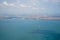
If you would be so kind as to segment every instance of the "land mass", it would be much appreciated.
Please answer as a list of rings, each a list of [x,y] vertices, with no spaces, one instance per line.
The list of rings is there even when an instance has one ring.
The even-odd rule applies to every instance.
[[[38,20],[39,19],[50,20],[60,20],[60,17],[50,16],[19,16],[15,17],[7,16],[0,16],[0,19],[11,19],[15,18],[26,19],[34,19]]]

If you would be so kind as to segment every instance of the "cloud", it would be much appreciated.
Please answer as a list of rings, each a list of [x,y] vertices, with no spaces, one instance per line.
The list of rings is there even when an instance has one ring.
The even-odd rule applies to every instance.
[[[21,4],[20,3],[20,7],[29,7],[27,5]]]
[[[6,1],[2,2],[0,5],[2,8],[14,8],[18,8],[22,10],[39,10],[39,7],[37,6],[38,4],[37,5],[38,0],[30,0],[32,1],[28,3],[30,4],[25,4],[27,3],[23,4],[25,3],[21,3],[21,1],[17,1],[13,3],[10,3]],[[2,7],[2,6],[3,6],[4,7]]]
[[[15,7],[15,4],[13,3],[9,3],[6,1],[4,1],[1,5],[5,6],[6,8],[6,6],[11,7]]]
[[[0,4],[1,7],[3,5],[5,7],[11,7],[22,8],[29,8],[34,9],[38,9],[35,4],[35,2],[38,0],[33,1],[35,0],[31,1],[34,2],[32,4],[34,5],[31,5],[20,3],[20,0],[17,4],[17,2],[13,3],[9,3],[6,1],[2,2],[2,4]]]
[[[35,9],[35,10],[40,8],[39,3],[38,5],[39,1],[40,0],[29,0],[31,1],[27,4],[26,2],[25,4],[18,0],[19,1],[13,2],[15,3],[10,3],[6,1],[2,2],[2,4],[0,4],[0,6],[8,7],[12,7],[21,8],[28,8]],[[60,0],[41,0],[41,2],[51,2],[55,3],[60,2]]]
[[[8,3],[5,1],[2,3],[7,6],[8,6]]]

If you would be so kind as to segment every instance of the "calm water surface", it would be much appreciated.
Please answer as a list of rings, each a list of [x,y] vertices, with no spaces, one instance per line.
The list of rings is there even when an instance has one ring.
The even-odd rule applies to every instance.
[[[28,19],[30,20],[23,19],[25,20],[19,19],[3,19],[5,20],[0,20],[0,40],[60,40],[60,21],[58,20],[36,20]]]

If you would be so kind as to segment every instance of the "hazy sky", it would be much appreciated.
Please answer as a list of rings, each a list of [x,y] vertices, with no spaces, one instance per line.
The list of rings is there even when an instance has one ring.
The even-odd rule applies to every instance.
[[[60,0],[0,0],[0,15],[8,15],[6,14],[11,15],[9,14],[14,15],[27,14],[40,14],[47,15],[45,14],[50,15],[60,15]]]

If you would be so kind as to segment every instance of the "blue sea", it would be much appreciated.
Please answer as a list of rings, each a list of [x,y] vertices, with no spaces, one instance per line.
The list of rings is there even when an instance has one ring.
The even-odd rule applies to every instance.
[[[60,40],[60,20],[41,20],[27,19],[0,19],[0,40]]]

